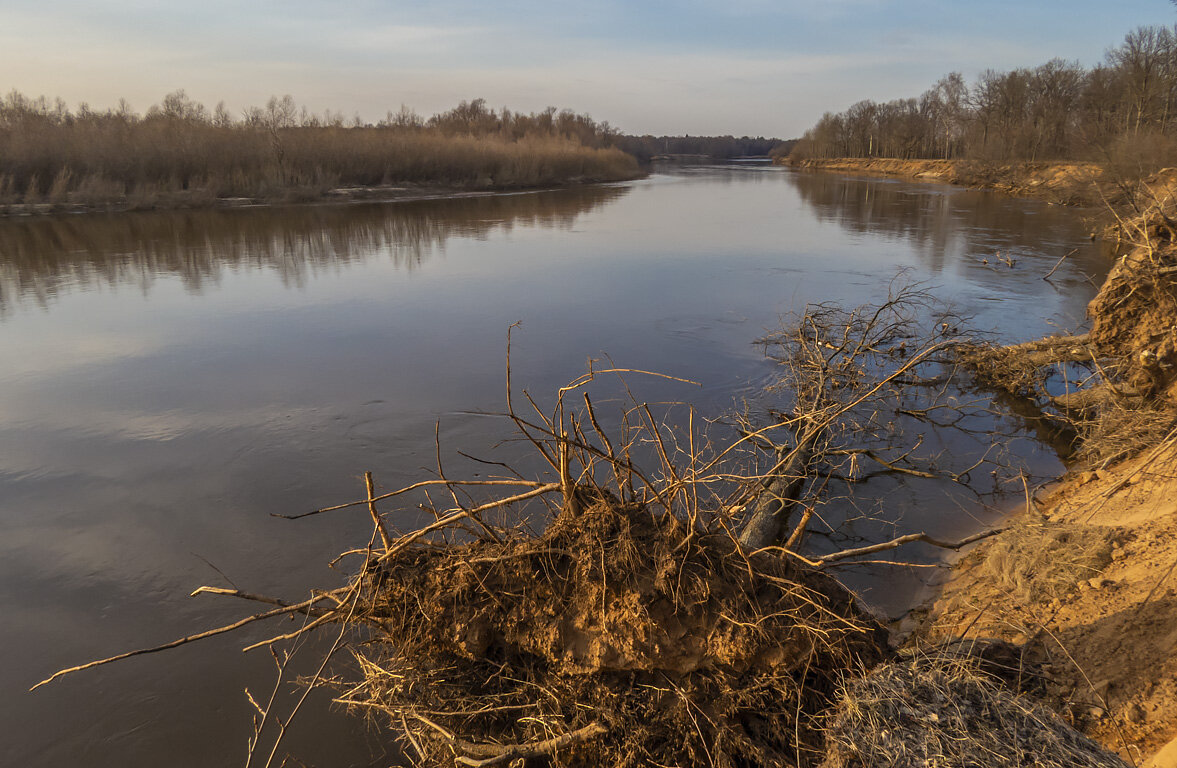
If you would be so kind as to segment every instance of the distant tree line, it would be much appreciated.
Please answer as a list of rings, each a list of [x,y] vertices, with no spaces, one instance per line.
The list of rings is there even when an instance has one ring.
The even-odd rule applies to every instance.
[[[999,162],[1068,159],[1108,160],[1131,155],[1155,157],[1158,163],[1173,154],[1177,132],[1177,32],[1169,27],[1142,27],[1128,34],[1121,45],[1109,50],[1102,64],[1089,69],[1057,58],[1037,67],[1007,71],[985,70],[970,86],[959,73],[948,74],[918,97],[879,103],[866,99],[841,112],[825,114],[800,140],[791,155],[796,158],[864,157],[915,158],[973,158]]]
[[[61,99],[31,98],[14,91],[0,99],[0,204],[129,201],[131,207],[153,207],[169,196],[191,202],[229,196],[274,198],[319,194],[335,186],[403,183],[440,184],[480,188],[533,186],[573,181],[611,180],[634,177],[639,171],[633,158],[612,146],[616,131],[586,115],[553,108],[530,114],[490,110],[480,98],[425,119],[404,107],[375,124],[329,111],[317,115],[298,105],[291,96],[276,97],[234,116],[221,104],[210,110],[180,89],[139,115],[122,99],[114,109],[96,110],[83,103],[72,111]]]
[[[729,159],[739,157],[765,157],[780,151],[783,145],[792,145],[777,138],[718,136],[685,136],[619,135],[612,138],[613,145],[636,157],[642,163],[649,162],[652,157],[667,155],[698,155],[718,159]]]

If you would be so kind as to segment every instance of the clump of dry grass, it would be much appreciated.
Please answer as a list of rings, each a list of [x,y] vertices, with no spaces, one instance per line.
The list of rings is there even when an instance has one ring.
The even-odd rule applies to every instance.
[[[1107,466],[1119,460],[1131,457],[1150,447],[1157,445],[1170,433],[1177,422],[1177,414],[1171,404],[1157,401],[1123,401],[1112,399],[1097,410],[1078,415],[1074,423],[1079,435],[1079,443],[1075,458],[1081,464],[1087,466]]]
[[[980,572],[989,575],[995,583],[1017,595],[1020,600],[1032,604],[1063,597],[1081,582],[1096,576],[1111,562],[1112,530],[1093,526],[1041,522],[1014,527],[991,541],[985,558],[979,566]]]
[[[1127,768],[1124,762],[1070,727],[1051,711],[1002,687],[997,681],[981,673],[976,663],[966,658],[933,655],[881,666],[865,677],[849,684],[838,704],[829,729],[828,752],[821,768],[927,768],[934,765],[967,768]]]

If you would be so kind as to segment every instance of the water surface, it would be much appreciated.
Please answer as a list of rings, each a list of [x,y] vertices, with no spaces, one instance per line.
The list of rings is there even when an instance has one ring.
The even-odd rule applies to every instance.
[[[693,379],[702,386],[643,380],[637,390],[646,399],[689,400],[713,417],[758,394],[773,372],[752,341],[812,300],[857,304],[881,299],[895,273],[905,269],[1004,339],[1018,340],[1076,326],[1107,265],[1076,210],[935,185],[805,174],[753,166],[684,168],[628,184],[543,193],[412,203],[77,216],[0,221],[0,610],[0,646],[7,652],[0,679],[0,763],[29,766],[197,766],[242,764],[250,713],[241,688],[268,694],[272,661],[238,651],[271,627],[79,674],[28,695],[24,690],[58,668],[179,637],[241,617],[248,606],[186,595],[198,584],[232,582],[246,590],[295,597],[341,578],[324,566],[337,552],[367,540],[363,513],[280,521],[270,514],[300,512],[362,496],[362,473],[370,469],[385,489],[421,478],[435,465],[434,425],[453,473],[479,469],[458,457],[457,449],[485,454],[509,432],[501,421],[479,413],[503,410],[506,330],[516,322],[512,360],[516,384],[542,398],[584,371],[590,357]],[[312,701],[289,748],[307,763],[326,767],[364,765],[380,745],[361,728]],[[951,533],[980,512],[953,507],[911,522]],[[1038,468],[1055,466],[1047,451],[1023,448]],[[1062,255],[1077,248],[1048,284],[1040,279]],[[510,443],[494,454],[530,464]],[[1014,269],[995,264],[998,253],[1017,259]]]

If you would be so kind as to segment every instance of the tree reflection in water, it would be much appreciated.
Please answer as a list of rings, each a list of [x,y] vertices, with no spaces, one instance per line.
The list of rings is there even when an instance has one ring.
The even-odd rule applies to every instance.
[[[451,236],[482,238],[518,227],[571,228],[579,216],[628,193],[629,186],[592,186],[538,194],[525,193],[383,204],[361,204],[51,216],[0,221],[0,317],[10,313],[19,302],[30,301],[44,307],[66,291],[102,287],[136,286],[146,292],[158,277],[178,277],[189,292],[200,292],[207,284],[215,284],[224,270],[269,269],[279,273],[284,286],[301,287],[318,272],[387,257],[399,269],[411,271],[445,247]]]

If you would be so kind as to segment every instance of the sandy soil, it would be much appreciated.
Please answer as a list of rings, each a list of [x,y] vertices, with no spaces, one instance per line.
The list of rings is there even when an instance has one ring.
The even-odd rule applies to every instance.
[[[931,638],[953,636],[997,637],[1028,645],[1029,653],[1046,664],[1045,697],[1082,730],[1139,766],[1170,742],[1175,742],[1155,766],[1177,767],[1177,581],[1177,436],[1172,436],[1151,451],[1111,469],[1077,473],[1048,490],[1009,532],[990,540],[962,559],[927,620],[926,633]],[[1067,534],[1044,540],[1043,531]]]

